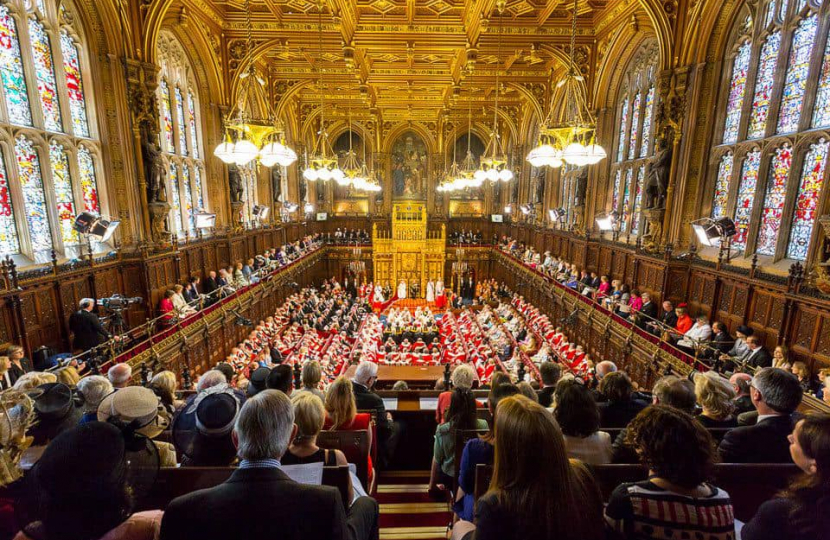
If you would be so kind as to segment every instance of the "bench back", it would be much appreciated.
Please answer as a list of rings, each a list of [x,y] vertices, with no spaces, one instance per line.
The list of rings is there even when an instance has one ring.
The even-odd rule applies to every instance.
[[[321,448],[342,450],[349,464],[354,464],[356,468],[356,475],[361,482],[365,489],[369,489],[368,466],[368,458],[370,451],[370,436],[368,430],[347,431],[337,430],[331,431],[321,431],[317,438],[317,445]]]

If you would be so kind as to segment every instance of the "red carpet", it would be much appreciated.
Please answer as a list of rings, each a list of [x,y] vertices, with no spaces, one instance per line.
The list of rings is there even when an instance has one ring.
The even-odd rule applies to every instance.
[[[453,517],[446,503],[431,500],[426,494],[429,476],[428,471],[394,471],[380,474],[376,497],[380,507],[380,540],[445,540],[448,535],[447,527]]]

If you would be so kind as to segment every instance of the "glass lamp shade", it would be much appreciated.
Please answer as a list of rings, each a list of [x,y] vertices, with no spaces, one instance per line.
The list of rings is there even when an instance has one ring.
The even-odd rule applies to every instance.
[[[282,166],[285,167],[289,166],[294,163],[297,159],[297,153],[290,148],[280,144],[282,148],[278,156],[277,163]]]
[[[317,172],[315,169],[308,167],[303,173],[303,177],[307,180],[312,182],[318,180],[319,177]]]
[[[258,148],[253,143],[246,139],[238,140],[234,149],[234,162],[238,165],[243,166],[256,158],[259,152]]]
[[[547,144],[543,144],[531,150],[527,157],[527,161],[534,167],[541,167],[550,164],[550,160],[556,155],[556,151],[552,145]]]
[[[582,166],[588,164],[588,151],[586,147],[579,143],[575,142],[567,146],[562,153],[562,160],[577,166]]]
[[[234,143],[229,140],[225,140],[215,148],[214,155],[222,161],[227,164],[231,164],[235,162],[234,157],[234,153],[235,147]]]
[[[290,149],[278,142],[271,142],[263,147],[259,155],[261,163],[267,167],[271,167],[277,164],[284,166],[288,166],[296,160],[296,154]]]
[[[588,164],[591,165],[598,163],[607,157],[606,153],[602,146],[596,144],[592,144],[587,147],[587,152]]]
[[[264,154],[260,153],[259,160],[262,165],[269,168],[277,164],[277,158],[271,154]]]
[[[557,154],[552,157],[548,159],[547,165],[553,168],[558,168],[562,166],[564,162],[563,161],[560,155]]]
[[[506,182],[508,182],[513,179],[514,175],[512,171],[508,168],[504,168],[500,173],[499,171],[499,180]]]
[[[339,184],[345,179],[345,175],[343,171],[337,167],[335,167],[331,172],[331,178],[333,179]]]
[[[313,212],[314,211],[314,207],[313,204],[309,203],[306,203],[304,206],[304,211],[309,214]]]
[[[473,178],[473,179],[469,181],[468,185],[472,188],[479,188],[483,185],[483,181]]]
[[[332,172],[328,168],[324,167],[318,170],[318,176],[319,180],[326,181],[330,180],[332,177]]]
[[[474,172],[474,178],[477,180],[484,181],[487,177],[487,172],[481,169],[479,169]]]
[[[495,182],[499,180],[499,173],[495,168],[491,168],[486,173],[486,179],[492,182]]]

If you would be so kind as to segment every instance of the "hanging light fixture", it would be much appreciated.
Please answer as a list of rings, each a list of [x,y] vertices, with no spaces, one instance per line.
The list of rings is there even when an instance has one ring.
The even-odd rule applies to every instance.
[[[319,65],[318,71],[319,75],[318,88],[320,95],[320,129],[317,134],[317,138],[311,156],[306,156],[306,167],[302,174],[305,179],[312,182],[317,180],[326,181],[333,179],[340,184],[344,179],[345,172],[339,168],[338,161],[328,140],[328,134],[325,129],[325,107],[323,83],[323,70],[322,66],[323,58],[322,33],[322,12],[325,4],[321,0],[318,4],[318,35],[319,55],[318,59]]]
[[[474,173],[475,181],[483,183],[484,179],[494,182],[502,181],[507,183],[514,178],[513,172],[508,165],[508,160],[502,146],[501,139],[498,132],[498,112],[500,89],[500,63],[503,13],[507,3],[503,0],[499,0],[496,5],[499,15],[498,38],[496,65],[496,91],[494,107],[493,125],[491,135],[482,157],[479,168]]]
[[[563,104],[564,116],[558,121],[554,119],[554,109],[552,105],[540,129],[537,146],[529,152],[526,159],[534,167],[550,166],[557,169],[565,163],[577,166],[594,165],[607,157],[606,151],[595,142],[596,122],[588,108],[583,76],[577,71],[575,59],[577,0],[574,0],[570,44],[570,59],[568,71],[564,78],[557,83],[556,88],[564,88]]]
[[[256,159],[264,166],[269,167],[276,165],[287,167],[296,161],[298,155],[286,144],[284,127],[270,106],[266,117],[255,117],[252,103],[270,103],[265,94],[265,81],[258,75],[253,50],[250,0],[245,0],[247,39],[246,49],[250,62],[246,71],[240,75],[241,83],[238,103],[224,119],[225,129],[225,140],[214,149],[214,155],[227,164],[245,165]]]

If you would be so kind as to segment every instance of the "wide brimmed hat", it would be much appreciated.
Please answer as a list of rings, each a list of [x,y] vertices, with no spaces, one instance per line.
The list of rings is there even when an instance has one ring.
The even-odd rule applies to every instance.
[[[231,389],[220,386],[206,390],[196,395],[193,401],[174,419],[172,432],[174,445],[180,453],[196,464],[207,466],[212,465],[227,465],[233,461],[236,451],[232,438],[232,433],[240,408],[240,402]]]
[[[131,386],[115,391],[106,396],[99,405],[97,413],[97,421],[112,423],[132,430],[139,434],[152,439],[156,437],[169,427],[170,421],[165,408],[158,396],[150,389],[139,386]]]
[[[744,325],[740,325],[739,327],[738,325],[737,331],[747,336],[749,336],[753,334],[754,330],[750,327]]]
[[[83,414],[81,407],[84,399],[67,385],[60,383],[48,383],[39,386],[33,394],[37,423],[30,432],[34,439],[34,445],[40,445],[45,444],[67,429],[78,425]]]

